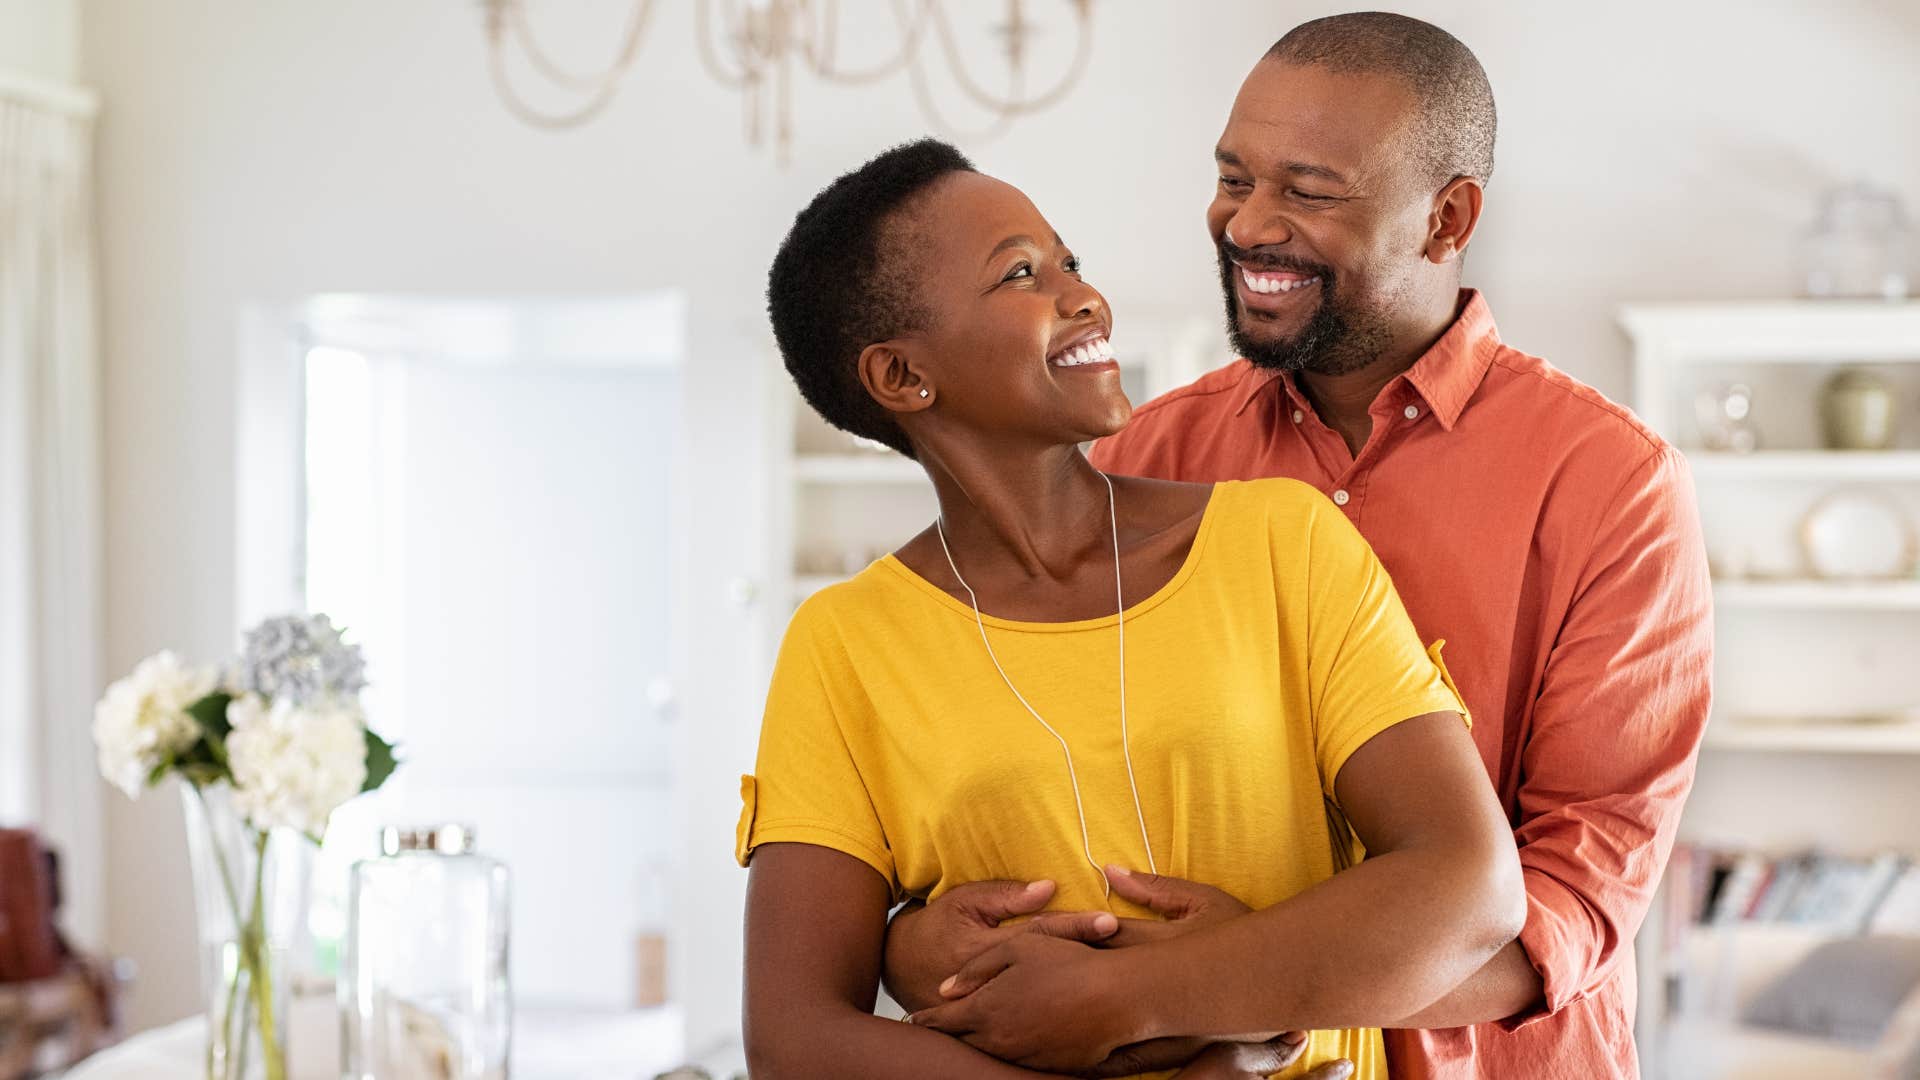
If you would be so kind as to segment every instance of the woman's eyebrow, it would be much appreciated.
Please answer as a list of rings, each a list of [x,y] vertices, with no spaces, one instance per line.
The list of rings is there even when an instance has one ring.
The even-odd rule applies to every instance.
[[[988,255],[989,261],[1004,251],[1012,248],[1024,246],[1036,248],[1040,246],[1032,236],[1024,234],[1020,234],[1003,239]],[[1052,237],[1054,246],[1059,247],[1065,246],[1063,241],[1056,232]]]

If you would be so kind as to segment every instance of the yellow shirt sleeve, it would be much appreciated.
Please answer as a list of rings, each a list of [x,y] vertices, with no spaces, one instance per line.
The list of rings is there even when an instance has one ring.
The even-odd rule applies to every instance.
[[[1384,567],[1347,516],[1322,497],[1310,523],[1307,576],[1309,599],[1308,656],[1309,690],[1319,768],[1326,793],[1332,797],[1339,770],[1361,745],[1395,724],[1430,712],[1467,712],[1439,658],[1444,641],[1428,649],[1422,643]]]
[[[776,663],[762,726],[755,774],[741,777],[743,808],[736,835],[736,859],[746,867],[755,848],[766,843],[793,842],[823,846],[858,858],[882,876],[896,896],[900,893],[894,860],[888,842],[843,728],[859,699],[857,679],[832,633],[831,620],[823,614],[821,596],[802,605],[789,626]]]

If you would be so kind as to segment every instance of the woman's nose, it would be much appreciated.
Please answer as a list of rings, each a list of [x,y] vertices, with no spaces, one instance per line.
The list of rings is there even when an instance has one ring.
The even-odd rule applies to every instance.
[[[1089,285],[1076,279],[1069,279],[1069,284],[1060,294],[1056,308],[1061,316],[1070,319],[1096,316],[1105,312],[1105,302],[1099,292]]]

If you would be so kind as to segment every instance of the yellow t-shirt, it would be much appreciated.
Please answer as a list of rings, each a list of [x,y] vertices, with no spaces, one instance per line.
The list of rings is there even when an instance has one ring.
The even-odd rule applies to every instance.
[[[1273,479],[1216,485],[1184,565],[1166,585],[1125,612],[1128,728],[1141,809],[1158,871],[1215,885],[1256,909],[1281,902],[1334,874],[1335,844],[1326,804],[1342,764],[1367,740],[1404,719],[1437,711],[1465,711],[1437,658],[1422,646],[1382,565],[1340,510],[1306,484]],[[791,621],[773,676],[754,776],[743,777],[737,856],[744,866],[755,846],[776,842],[813,843],[855,856],[886,878],[896,897],[933,898],[959,884],[988,879],[1054,879],[1056,910],[1110,909],[1127,918],[1150,915],[1114,895],[1083,854],[1080,820],[1062,746],[1015,700],[987,655],[972,610],[889,556],[805,601]],[[1143,869],[1148,865],[1120,741],[1117,621],[1112,616],[1062,624],[986,619],[988,637],[1013,683],[1070,747],[1094,860]],[[1378,1030],[1315,1032],[1309,1052],[1285,1076],[1338,1056],[1354,1060],[1357,1080],[1387,1076]]]

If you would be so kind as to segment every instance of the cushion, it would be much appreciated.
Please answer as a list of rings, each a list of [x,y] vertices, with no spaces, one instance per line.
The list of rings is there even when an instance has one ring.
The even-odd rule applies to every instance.
[[[1758,994],[1741,1016],[1744,1023],[1868,1046],[1881,1039],[1902,1002],[1920,987],[1920,937],[1869,936],[1836,940],[1819,946]]]

